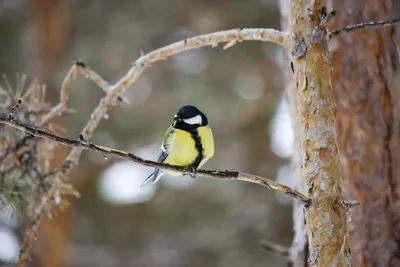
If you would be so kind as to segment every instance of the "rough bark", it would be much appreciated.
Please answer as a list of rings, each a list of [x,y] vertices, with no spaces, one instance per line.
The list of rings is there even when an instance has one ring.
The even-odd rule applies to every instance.
[[[395,32],[393,27],[383,29],[358,31],[333,39],[330,44],[333,69],[332,81],[336,100],[338,104],[337,120],[338,142],[341,154],[342,170],[345,187],[344,194],[345,198],[350,200],[357,199],[361,205],[351,210],[349,214],[351,220],[348,224],[351,238],[350,243],[352,258],[352,266],[400,266],[400,179],[399,122],[400,118],[398,110],[399,100],[399,90],[396,84],[396,76],[398,56],[394,39]],[[337,11],[337,15],[330,27],[339,28],[346,25],[367,21],[388,19],[393,17],[391,0],[334,0],[328,1]]]
[[[326,39],[322,39],[316,42],[312,33],[319,22],[319,11],[322,5],[319,0],[291,0],[289,8],[289,16],[290,32],[293,46],[289,52],[293,62],[296,90],[298,115],[297,117],[299,128],[294,130],[300,132],[300,140],[301,152],[300,156],[301,176],[296,179],[301,179],[314,203],[305,209],[306,227],[309,246],[309,261],[311,266],[349,266],[349,252],[347,244],[346,211],[342,203],[342,183],[339,168],[339,160],[335,124],[335,103],[331,83],[331,69],[330,58],[328,53]]]
[[[308,267],[308,245],[305,225],[304,206],[303,204],[293,200],[293,227],[294,235],[290,251],[290,255],[291,267]],[[295,88],[295,82],[293,73],[290,67],[290,62],[287,56],[284,54],[284,60],[280,61],[282,71],[283,71],[285,83],[285,92],[286,98],[289,104],[292,121],[293,129],[299,129],[299,123],[296,119],[298,114],[297,111],[297,102]],[[294,184],[294,188],[300,192],[305,192],[305,188],[303,179],[300,179],[300,166],[301,162],[300,157],[300,131],[294,131],[293,153],[291,159],[291,167],[294,179],[293,184]],[[289,30],[289,6],[290,0],[280,0],[281,26],[282,30],[287,31]]]

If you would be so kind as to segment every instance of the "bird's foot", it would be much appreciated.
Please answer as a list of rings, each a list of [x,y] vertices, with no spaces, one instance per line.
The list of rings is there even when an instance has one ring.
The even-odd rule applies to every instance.
[[[191,166],[187,168],[189,172],[191,172],[189,175],[190,177],[194,179],[196,176],[195,171],[196,173],[197,168],[195,166]]]

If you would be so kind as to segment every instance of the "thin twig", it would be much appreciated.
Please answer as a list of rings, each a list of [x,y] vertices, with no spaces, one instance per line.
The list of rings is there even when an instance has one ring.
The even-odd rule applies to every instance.
[[[206,46],[216,47],[220,43],[228,43],[234,41],[269,41],[287,47],[288,33],[269,29],[242,29],[237,29],[217,32],[198,36],[182,40],[153,51],[137,59],[125,76],[120,79],[117,83],[106,88],[107,84],[98,74],[93,71],[82,72],[87,67],[81,62],[76,62],[71,68],[63,82],[60,95],[60,103],[49,112],[42,120],[46,122],[55,117],[65,110],[67,105],[70,85],[75,78],[78,72],[84,73],[84,75],[97,84],[108,93],[101,100],[90,116],[90,118],[82,131],[82,136],[86,141],[90,138],[102,119],[106,115],[107,111],[115,105],[118,100],[128,87],[130,87],[151,64],[176,54],[193,49]],[[64,168],[59,175],[56,175],[50,188],[46,194],[42,197],[41,204],[36,210],[36,214],[42,214],[46,208],[58,194],[58,190],[63,183],[63,178],[69,175],[70,171],[78,162],[82,152],[83,146],[73,148],[66,159],[70,163],[68,168]],[[21,266],[27,257],[28,249],[33,239],[28,242],[24,242],[16,267]],[[35,219],[35,226],[30,229],[36,232],[37,227],[42,216],[37,215]],[[28,236],[35,236],[35,233],[29,232]],[[270,184],[269,186],[275,189],[277,185]],[[287,187],[286,191],[289,195],[291,189]],[[245,176],[240,180],[248,180],[249,178]],[[310,201],[305,196],[302,201]],[[259,184],[262,184],[263,180],[257,180]]]
[[[262,248],[266,251],[273,252],[282,256],[288,259],[289,259],[290,255],[290,249],[281,245],[272,243],[265,240],[261,240],[260,243],[261,248]]]
[[[389,20],[383,21],[376,21],[361,23],[353,25],[350,25],[343,28],[334,30],[330,32],[329,32],[328,36],[330,37],[334,37],[350,32],[358,30],[368,29],[375,28],[380,28],[385,27],[392,26],[395,24],[400,22],[400,17]]]
[[[348,210],[360,205],[360,203],[356,200],[349,201],[343,200],[342,199],[342,203],[347,210]]]
[[[9,113],[9,118],[13,118],[18,109],[20,104],[22,103],[21,100],[18,100],[16,104],[12,107]]]
[[[216,179],[231,180],[240,180],[258,184],[281,192],[292,196],[306,205],[310,205],[311,200],[301,193],[288,187],[266,178],[255,175],[235,171],[199,170],[195,170],[188,168],[170,165],[143,159],[131,153],[101,146],[85,141],[81,135],[80,136],[79,140],[74,140],[58,136],[54,134],[29,126],[14,119],[9,117],[0,115],[0,122],[1,122],[20,130],[27,134],[37,137],[49,139],[66,146],[99,152],[105,155],[129,160],[148,167],[160,168],[160,169],[178,172],[188,175],[202,175],[203,177]],[[69,164],[64,167],[68,168]]]

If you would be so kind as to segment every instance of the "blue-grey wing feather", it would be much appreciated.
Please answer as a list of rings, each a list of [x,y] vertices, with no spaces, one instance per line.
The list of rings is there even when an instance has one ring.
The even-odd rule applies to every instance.
[[[169,128],[166,133],[163,141],[161,146],[157,162],[163,163],[165,160],[168,156],[171,148],[170,139],[173,135],[175,131],[172,127],[169,127]],[[148,176],[143,182],[141,186],[144,186],[150,183],[156,183],[162,176],[162,172],[159,168],[155,168],[153,173]]]

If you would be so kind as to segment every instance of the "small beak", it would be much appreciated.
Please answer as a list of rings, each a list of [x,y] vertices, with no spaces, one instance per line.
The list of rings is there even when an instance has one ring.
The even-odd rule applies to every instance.
[[[176,115],[175,115],[173,119],[172,127],[173,125],[174,127],[177,123],[177,122],[181,120],[180,116]]]
[[[173,119],[175,121],[181,121],[182,120],[180,116],[176,115],[175,115]]]

